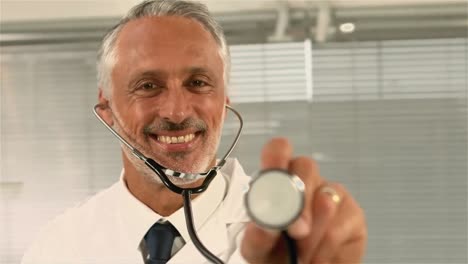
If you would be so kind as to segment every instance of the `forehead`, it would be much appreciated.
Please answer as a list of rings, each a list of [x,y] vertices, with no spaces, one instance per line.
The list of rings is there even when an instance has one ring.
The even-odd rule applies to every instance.
[[[175,16],[164,16],[160,17],[145,17],[128,22],[122,29],[117,39],[116,45],[117,49],[117,64],[123,63],[144,62],[145,60],[169,62],[170,61],[183,61],[189,59],[197,63],[217,63],[222,62],[220,55],[220,49],[213,37],[199,22],[193,19]]]

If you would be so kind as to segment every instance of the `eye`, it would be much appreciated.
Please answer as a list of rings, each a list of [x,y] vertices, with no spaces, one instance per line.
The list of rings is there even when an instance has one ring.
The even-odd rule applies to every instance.
[[[164,86],[157,83],[159,82],[152,80],[145,80],[136,84],[134,90],[133,88],[133,93],[136,95],[140,96],[149,97],[158,95],[164,88]]]
[[[153,90],[157,88],[157,85],[151,82],[147,82],[143,83],[140,87],[140,89],[145,90]]]
[[[190,82],[190,86],[195,87],[202,87],[207,85],[207,83],[201,80],[196,79],[191,81]]]

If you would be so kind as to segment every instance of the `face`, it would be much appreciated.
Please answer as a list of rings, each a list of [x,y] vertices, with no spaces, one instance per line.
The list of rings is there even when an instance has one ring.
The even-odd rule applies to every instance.
[[[112,124],[145,155],[154,159],[164,166],[180,172],[203,172],[213,165],[215,160],[225,114],[226,97],[223,76],[223,62],[219,52],[219,48],[212,36],[196,21],[180,17],[148,17],[129,22],[121,31],[117,40],[117,61],[111,76],[113,85],[111,98],[109,103],[112,110]],[[129,160],[137,168],[145,167],[140,160]]]

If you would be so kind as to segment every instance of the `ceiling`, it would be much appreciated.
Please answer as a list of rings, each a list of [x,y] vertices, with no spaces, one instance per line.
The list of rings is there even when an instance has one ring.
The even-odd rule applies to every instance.
[[[229,43],[250,43],[299,40],[310,38],[317,43],[344,41],[364,41],[368,40],[466,37],[468,33],[468,0],[340,0],[306,1],[224,0],[203,0],[224,27]],[[22,1],[2,0],[0,7],[1,15],[0,44],[5,45],[51,41],[87,41],[99,39],[106,30],[117,21],[120,16],[133,5],[140,1],[132,0],[96,1],[51,0],[47,1],[40,0]],[[354,31],[345,33],[339,28],[345,23],[352,23]]]

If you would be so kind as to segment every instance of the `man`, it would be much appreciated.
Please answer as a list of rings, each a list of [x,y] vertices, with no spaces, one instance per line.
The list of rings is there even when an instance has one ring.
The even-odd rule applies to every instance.
[[[100,116],[143,154],[154,159],[171,170],[192,173],[205,171],[214,166],[228,99],[226,91],[229,77],[229,54],[222,31],[203,5],[191,2],[162,0],[144,2],[134,7],[104,38],[98,62]],[[48,225],[24,256],[23,263],[165,263],[169,257],[169,263],[206,263],[207,261],[195,248],[186,229],[181,196],[167,189],[152,171],[127,148],[122,146],[123,171],[119,182],[96,195],[83,204],[66,212]],[[296,242],[300,263],[359,263],[363,257],[366,241],[366,227],[363,212],[348,192],[340,185],[327,182],[319,176],[316,164],[307,157],[294,157],[291,146],[286,139],[277,138],[270,141],[264,148],[260,158],[263,168],[280,168],[299,176],[305,184],[305,206],[298,220],[288,227],[288,233]],[[195,226],[200,239],[212,253],[227,263],[286,263],[288,253],[278,231],[264,229],[251,222],[246,215],[243,203],[243,194],[249,180],[236,160],[229,160],[205,192],[193,199]],[[165,250],[155,248],[163,233],[158,233],[159,228],[171,236],[166,257],[153,256]],[[183,187],[199,186],[201,180],[187,180],[169,176],[174,183]]]

